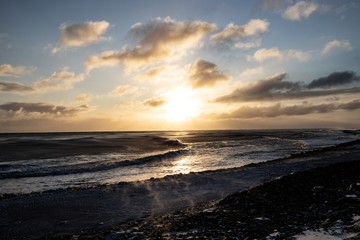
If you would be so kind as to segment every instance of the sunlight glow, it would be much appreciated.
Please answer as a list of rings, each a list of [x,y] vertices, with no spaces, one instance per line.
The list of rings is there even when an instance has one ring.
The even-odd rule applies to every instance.
[[[169,93],[167,99],[168,99],[165,108],[165,119],[174,122],[178,122],[188,120],[197,116],[200,114],[201,100],[197,99],[194,95],[195,92],[191,89],[183,88],[179,88],[175,90],[170,92]]]
[[[174,163],[173,172],[177,174],[177,173],[188,174],[192,169],[191,165],[191,161],[189,157],[186,157],[179,160]]]

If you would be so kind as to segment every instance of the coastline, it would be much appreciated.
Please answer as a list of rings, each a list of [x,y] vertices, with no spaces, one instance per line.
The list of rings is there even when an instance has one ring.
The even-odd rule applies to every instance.
[[[355,240],[360,238],[360,174],[360,160],[351,162],[338,163],[288,175],[248,190],[230,195],[217,202],[210,202],[193,207],[174,212],[141,219],[112,226],[108,228],[69,235],[60,234],[51,236],[52,239],[173,239],[234,239],[321,239],[340,239]]]
[[[78,189],[58,190],[40,193],[15,196],[3,196],[0,200],[1,223],[0,228],[0,238],[18,238],[31,237],[36,238],[63,233],[72,234],[83,230],[94,229],[101,230],[129,220],[155,216],[213,201],[218,201],[231,194],[238,192],[246,191],[262,184],[299,171],[305,171],[319,167],[323,167],[341,162],[347,162],[360,160],[360,141],[353,142],[308,153],[300,154],[287,158],[257,164],[253,164],[236,169],[230,169],[170,176],[160,179],[153,179],[141,182],[129,183],[121,183],[114,185],[102,186],[86,189]]]

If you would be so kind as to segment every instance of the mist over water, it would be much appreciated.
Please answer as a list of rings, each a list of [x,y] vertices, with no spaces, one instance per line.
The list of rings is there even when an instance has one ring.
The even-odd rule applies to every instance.
[[[22,134],[0,134],[0,194],[9,193],[26,193],[73,187],[89,187],[101,184],[111,184],[121,182],[130,182],[163,177],[167,175],[182,174],[239,167],[249,164],[272,160],[287,157],[292,154],[325,147],[354,140],[359,137],[357,132],[352,132],[333,130],[281,130],[276,131],[216,131],[140,132],[68,133]]]

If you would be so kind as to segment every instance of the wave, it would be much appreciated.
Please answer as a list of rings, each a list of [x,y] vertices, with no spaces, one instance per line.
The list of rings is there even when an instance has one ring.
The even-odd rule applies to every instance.
[[[157,152],[177,149],[186,147],[187,146],[178,140],[165,137],[158,136],[154,134],[144,133],[141,135],[120,133],[117,135],[109,135],[97,134],[85,136],[68,136],[65,134],[61,135],[53,134],[53,136],[49,134],[41,137],[30,137],[26,135],[23,138],[16,135],[12,137],[7,136],[5,137],[0,135],[0,161],[14,161],[36,159],[40,159],[57,158],[69,156],[84,155],[92,155],[113,152],[125,152],[134,151]]]
[[[77,174],[95,172],[104,171],[123,167],[140,165],[165,161],[186,155],[190,151],[187,149],[181,149],[179,150],[170,151],[163,153],[142,157],[130,160],[125,160],[114,162],[100,162],[86,164],[70,165],[65,165],[64,168],[60,168],[57,166],[53,166],[41,169],[32,170],[30,166],[27,170],[25,165],[22,169],[16,170],[11,171],[11,170],[0,173],[0,179],[16,178],[35,177],[51,176],[62,175]],[[1,165],[0,170],[6,170],[10,165]]]

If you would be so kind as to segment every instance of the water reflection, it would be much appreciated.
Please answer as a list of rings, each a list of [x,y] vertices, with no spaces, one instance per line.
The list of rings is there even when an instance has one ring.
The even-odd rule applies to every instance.
[[[192,158],[191,156],[188,156],[181,158],[173,163],[172,171],[176,174],[180,173],[185,174],[187,174],[191,172],[192,170]]]

